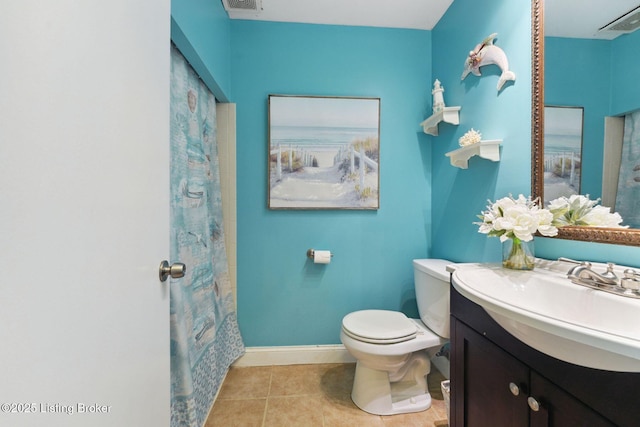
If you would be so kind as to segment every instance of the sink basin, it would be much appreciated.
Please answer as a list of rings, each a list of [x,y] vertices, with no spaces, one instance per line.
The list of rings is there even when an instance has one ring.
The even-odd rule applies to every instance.
[[[564,262],[537,259],[534,271],[518,271],[505,269],[495,264],[461,264],[453,271],[452,282],[457,291],[470,300],[481,306],[498,324],[525,344],[555,358],[578,365],[602,370],[628,372],[640,372],[640,299],[627,298],[574,284],[566,276],[566,272],[574,265]],[[605,266],[594,264],[594,271],[605,271]],[[616,267],[616,272],[621,278],[624,267]]]

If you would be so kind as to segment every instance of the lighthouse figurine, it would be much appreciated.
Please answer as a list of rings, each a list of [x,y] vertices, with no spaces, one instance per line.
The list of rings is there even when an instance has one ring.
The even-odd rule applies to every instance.
[[[443,95],[444,89],[441,85],[440,81],[437,78],[434,83],[432,92],[433,98],[433,115],[443,111],[444,107],[445,107]]]

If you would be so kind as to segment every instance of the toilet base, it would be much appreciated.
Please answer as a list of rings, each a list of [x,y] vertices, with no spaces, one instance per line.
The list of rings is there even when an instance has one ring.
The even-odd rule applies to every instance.
[[[369,368],[359,361],[357,363],[353,387],[351,395],[353,402],[361,409],[369,413],[377,415],[390,415],[423,411],[431,407],[431,396],[427,390],[426,376],[430,370],[430,363],[428,357],[421,352],[413,354],[410,361],[406,364],[401,376],[397,381],[391,382],[389,372]],[[391,377],[398,377],[398,373],[394,373]]]

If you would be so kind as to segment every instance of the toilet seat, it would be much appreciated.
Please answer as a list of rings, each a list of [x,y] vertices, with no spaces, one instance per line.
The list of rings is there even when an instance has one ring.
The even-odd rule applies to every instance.
[[[342,323],[342,330],[348,336],[359,341],[374,344],[392,344],[404,342],[414,339],[417,335],[418,329],[415,323],[400,312],[384,310],[361,310],[349,314],[344,317]]]

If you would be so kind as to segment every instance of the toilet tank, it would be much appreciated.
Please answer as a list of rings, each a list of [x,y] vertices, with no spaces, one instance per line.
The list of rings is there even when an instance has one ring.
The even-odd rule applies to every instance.
[[[418,308],[421,320],[427,327],[435,333],[444,338],[449,338],[450,334],[450,273],[446,271],[446,266],[454,264],[453,262],[440,259],[418,259],[413,260],[414,272],[414,283]]]

